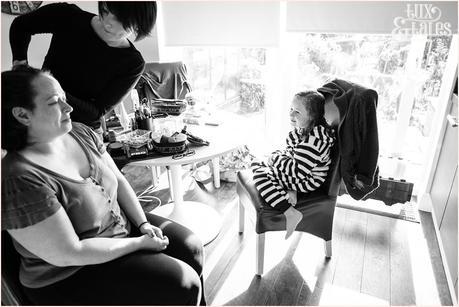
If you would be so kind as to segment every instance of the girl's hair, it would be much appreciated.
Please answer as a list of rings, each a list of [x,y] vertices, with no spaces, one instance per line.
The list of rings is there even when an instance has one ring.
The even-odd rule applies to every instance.
[[[20,66],[14,70],[2,72],[1,77],[1,102],[2,106],[1,122],[2,148],[11,151],[17,151],[26,147],[27,143],[27,127],[19,122],[13,115],[12,111],[14,107],[22,107],[28,110],[33,111],[35,107],[34,99],[37,93],[31,83],[44,72],[38,69],[27,66]]]
[[[136,38],[135,41],[139,41],[149,35],[155,25],[157,16],[157,4],[153,1],[99,1],[98,4],[99,15],[111,13],[115,16],[125,29],[133,29],[136,34]]]
[[[302,135],[307,135],[314,127],[319,125],[323,125],[327,127],[326,122],[324,116],[324,108],[325,100],[324,96],[320,93],[311,89],[310,91],[303,91],[295,94],[295,98],[299,99],[304,105],[306,110],[310,117],[310,123],[309,127],[305,128]]]

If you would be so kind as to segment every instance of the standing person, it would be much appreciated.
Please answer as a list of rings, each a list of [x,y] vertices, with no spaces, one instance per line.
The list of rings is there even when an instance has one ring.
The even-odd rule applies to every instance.
[[[131,34],[135,34],[135,41],[141,40],[149,35],[155,25],[157,12],[156,2],[139,1],[127,2],[102,2],[98,3],[99,15],[84,11],[74,4],[60,3],[54,3],[43,6],[35,11],[15,18],[10,29],[10,42],[13,59],[13,69],[19,65],[27,64],[27,52],[32,35],[44,33],[52,34],[51,42],[43,64],[43,69],[50,71],[59,82],[66,93],[68,103],[73,107],[72,119],[98,129],[101,125],[101,116],[112,110],[135,85],[142,74],[145,64],[143,57],[128,38]]]
[[[261,196],[270,206],[283,212],[286,219],[286,239],[291,235],[302,218],[302,213],[295,208],[297,201],[297,192],[305,193],[314,191],[324,183],[331,163],[330,150],[335,141],[334,133],[324,120],[324,97],[316,91],[298,92],[292,100],[290,110],[290,122],[293,128],[286,140],[287,145],[286,149],[273,152],[266,163],[262,162],[253,163],[253,177],[255,185]]]
[[[19,279],[30,302],[39,305],[190,305],[205,304],[202,275],[203,261],[203,247],[201,241],[188,229],[170,220],[143,211],[135,194],[128,182],[118,169],[95,133],[84,124],[72,122],[70,115],[72,108],[66,101],[64,92],[57,81],[48,73],[28,67],[2,72],[1,80],[2,94],[2,145],[9,153],[2,159],[1,210],[1,227],[11,235],[15,247],[21,258]]]

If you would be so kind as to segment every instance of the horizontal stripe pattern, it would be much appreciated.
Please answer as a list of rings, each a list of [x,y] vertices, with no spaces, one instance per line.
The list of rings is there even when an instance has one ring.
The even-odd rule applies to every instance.
[[[285,199],[283,195],[276,197],[271,194],[280,189],[284,191],[289,190],[294,190],[302,192],[310,192],[315,190],[323,184],[327,176],[331,162],[330,155],[330,150],[335,142],[334,132],[321,125],[314,127],[307,137],[303,137],[297,129],[290,132],[286,139],[286,148],[283,150],[278,150],[272,153],[272,162],[270,166],[266,165],[262,168],[258,168],[259,174],[264,173],[264,179],[255,180],[255,185],[259,191],[266,185],[269,179],[270,184],[276,187],[269,195],[270,199],[269,204],[274,200],[281,198]],[[254,175],[254,179],[258,176]]]

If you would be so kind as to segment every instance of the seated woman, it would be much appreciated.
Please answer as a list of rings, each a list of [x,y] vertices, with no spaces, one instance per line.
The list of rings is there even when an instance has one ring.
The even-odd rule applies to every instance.
[[[324,96],[316,91],[307,91],[295,94],[290,109],[290,122],[293,127],[286,140],[287,145],[286,149],[273,152],[267,162],[256,162],[252,165],[255,185],[261,196],[270,206],[283,212],[286,219],[286,239],[291,235],[302,218],[302,213],[294,208],[297,202],[297,192],[307,193],[316,190],[325,180],[331,163],[330,150],[335,141],[334,135],[324,119]]]
[[[12,71],[2,72],[2,147],[8,151],[2,162],[2,230],[6,229],[13,239],[16,250],[21,255],[20,280],[30,301],[39,305],[188,305],[205,304],[202,279],[203,247],[199,239],[186,228],[167,219],[143,212],[134,192],[127,181],[117,168],[96,135],[85,125],[71,121],[72,107],[67,104],[64,92],[58,82],[48,73],[32,68],[25,67]]]

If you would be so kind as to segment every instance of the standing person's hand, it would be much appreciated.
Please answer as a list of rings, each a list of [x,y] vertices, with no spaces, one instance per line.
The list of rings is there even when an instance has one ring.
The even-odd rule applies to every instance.
[[[145,234],[152,238],[157,237],[161,239],[164,239],[164,237],[161,229],[157,227],[150,224],[150,223],[147,222],[140,225],[139,230],[142,234]]]
[[[17,60],[13,61],[13,63],[12,70],[14,70],[18,68],[18,67],[25,66],[29,66],[27,60]]]

